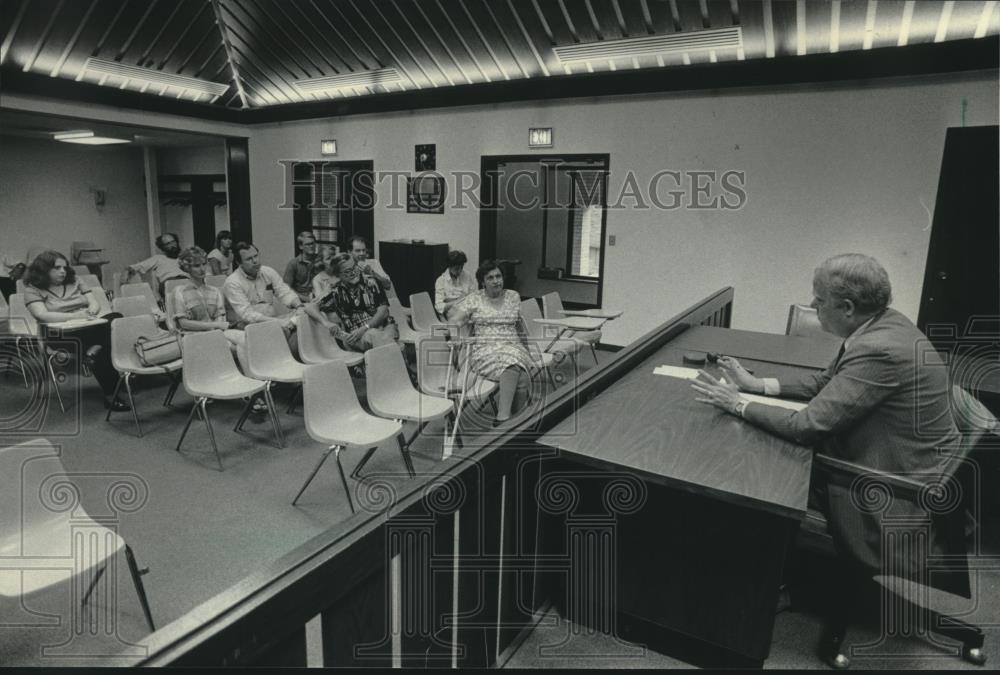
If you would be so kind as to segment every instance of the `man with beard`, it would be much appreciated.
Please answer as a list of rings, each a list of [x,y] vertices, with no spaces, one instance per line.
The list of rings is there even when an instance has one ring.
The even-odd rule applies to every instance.
[[[164,292],[165,281],[172,279],[184,279],[189,277],[179,267],[177,259],[181,249],[177,235],[172,233],[163,233],[156,238],[155,243],[157,248],[162,252],[130,266],[126,270],[128,279],[152,271],[157,282],[157,290],[162,298]]]

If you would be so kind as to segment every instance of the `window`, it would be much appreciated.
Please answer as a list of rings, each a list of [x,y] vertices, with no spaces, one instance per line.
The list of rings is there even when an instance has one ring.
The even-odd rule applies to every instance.
[[[600,273],[600,262],[603,225],[603,196],[604,172],[597,170],[577,170],[572,173],[573,200],[569,215],[569,227],[567,267],[571,276],[586,277],[597,279]]]
[[[339,184],[342,177],[333,171],[315,171],[315,184],[318,201],[323,207],[311,211],[312,217],[312,231],[321,249],[329,249],[338,243],[340,194]]]

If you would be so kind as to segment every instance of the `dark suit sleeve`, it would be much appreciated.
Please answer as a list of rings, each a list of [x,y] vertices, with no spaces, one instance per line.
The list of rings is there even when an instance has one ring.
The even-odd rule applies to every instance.
[[[843,355],[838,371],[823,381],[829,370],[799,384],[804,391],[818,384],[822,387],[803,410],[796,411],[755,403],[748,404],[743,416],[749,421],[777,435],[801,444],[811,444],[828,434],[835,434],[849,428],[865,417],[900,385],[898,374],[900,365],[885,351],[859,349],[857,353]],[[782,395],[787,394],[782,381]]]

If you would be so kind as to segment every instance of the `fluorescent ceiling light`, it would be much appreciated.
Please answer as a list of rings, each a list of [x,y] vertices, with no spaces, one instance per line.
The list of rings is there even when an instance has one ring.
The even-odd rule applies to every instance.
[[[95,132],[87,130],[78,131],[58,132],[53,134],[54,139],[57,140],[64,141],[73,139],[93,137]]]
[[[713,50],[730,48],[738,49],[743,47],[741,26],[733,26],[724,28],[613,40],[554,47],[553,52],[563,65],[590,61],[653,56],[668,53],[681,53],[702,50]]]
[[[399,73],[395,68],[386,68],[378,70],[358,72],[332,76],[299,80],[295,81],[296,87],[305,94],[312,94],[379,85],[387,85],[401,80]]]
[[[196,99],[205,94],[213,99],[227,92],[230,85],[159,71],[91,57],[86,60],[84,67],[84,72],[123,79],[122,87],[130,81],[149,87],[159,87],[159,94],[164,94],[168,88],[180,91],[182,96],[185,91],[196,95]]]
[[[61,132],[53,134],[53,138],[58,141],[72,143],[90,145],[100,145],[121,144],[130,143],[131,141],[127,139],[116,138],[100,136],[96,136],[93,131],[72,131],[68,132]]]

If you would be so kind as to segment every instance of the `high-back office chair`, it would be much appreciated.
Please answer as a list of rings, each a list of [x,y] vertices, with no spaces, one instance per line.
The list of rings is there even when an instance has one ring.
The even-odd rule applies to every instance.
[[[356,478],[364,465],[382,443],[395,437],[410,476],[415,474],[403,440],[401,423],[376,417],[364,411],[359,402],[347,366],[341,361],[330,361],[306,368],[303,385],[305,428],[312,439],[329,446],[292,501],[295,505],[331,453],[335,454],[339,474],[351,511],[355,513],[355,508],[341,462],[340,454],[343,450],[354,447],[365,447],[367,451],[351,477]]]
[[[151,311],[148,300],[145,296],[115,297],[112,302],[112,310],[121,314],[125,317],[133,317],[138,316],[151,315]]]
[[[792,304],[790,306],[788,318],[786,326],[786,335],[808,337],[818,335],[828,335],[822,328],[819,321],[817,311],[808,305]]]
[[[223,468],[206,404],[209,399],[228,400],[246,398],[247,402],[234,428],[236,432],[240,432],[253,406],[253,396],[263,392],[267,403],[277,445],[281,448],[281,439],[274,404],[265,382],[245,376],[238,370],[233,360],[229,343],[220,330],[186,333],[182,339],[183,381],[186,392],[196,399],[175,450],[179,451],[196,411],[205,422],[220,472]]]
[[[132,549],[115,531],[92,519],[80,504],[67,508],[53,508],[43,500],[70,483],[57,449],[46,439],[35,439],[21,444],[0,449],[0,514],[0,550],[6,563],[0,571],[0,606],[9,603],[23,606],[27,598],[42,591],[62,584],[76,576],[88,576],[90,582],[81,600],[81,607],[86,607],[94,589],[106,570],[109,560],[123,550],[135,589],[150,631],[155,628],[141,576],[149,572],[138,568]]]
[[[405,443],[407,449],[430,421],[453,416],[454,406],[451,400],[422,394],[413,387],[404,359],[397,344],[388,344],[370,349],[365,353],[367,396],[370,409],[378,416],[403,421],[414,421],[417,425],[417,429]]]
[[[1000,427],[995,417],[971,395],[957,386],[952,389],[953,409],[962,434],[962,441],[945,472],[932,484],[907,477],[889,474],[821,454],[815,454],[814,472],[825,477],[829,484],[855,490],[866,481],[873,481],[889,490],[892,499],[918,505],[928,513],[930,527],[943,543],[948,560],[947,573],[930,577],[939,582],[933,588],[904,577],[889,575],[872,575],[847,559],[840,578],[829,580],[831,585],[829,615],[821,646],[822,655],[834,669],[847,669],[851,661],[843,647],[850,622],[851,611],[862,593],[872,593],[880,588],[906,610],[906,616],[925,616],[927,630],[959,641],[962,645],[962,658],[976,665],[984,665],[986,658],[982,650],[984,636],[981,629],[949,614],[952,610],[941,607],[941,603],[954,605],[958,595],[970,597],[966,543],[967,510],[975,505],[970,501],[981,495],[976,468],[984,449],[995,451],[1000,444],[990,436]],[[800,530],[798,544],[800,548],[832,558],[842,559],[822,513],[810,508]],[[950,508],[926,509],[927,504],[939,506],[945,504]],[[956,494],[960,499],[948,502]],[[895,569],[890,560],[887,569]]]
[[[145,297],[148,303],[151,312],[160,310],[159,303],[152,289],[148,283],[143,282],[137,283],[126,283],[121,285],[120,291],[115,297],[129,297],[138,296]]]
[[[151,314],[121,318],[111,323],[111,363],[119,374],[119,379],[114,390],[113,399],[117,397],[124,383],[138,435],[141,439],[143,434],[134,399],[131,383],[134,377],[142,375],[156,375],[165,374],[171,376],[172,381],[163,404],[168,408],[180,383],[180,378],[175,375],[182,367],[182,359],[155,366],[144,366],[139,360],[135,348],[136,341],[139,337],[153,335],[159,332]],[[110,406],[105,417],[109,422],[112,411]]]
[[[301,314],[295,318],[297,328],[296,332],[300,359],[307,365],[314,365],[334,361],[341,361],[351,368],[364,362],[364,353],[343,350],[325,327],[310,319],[307,315]]]

